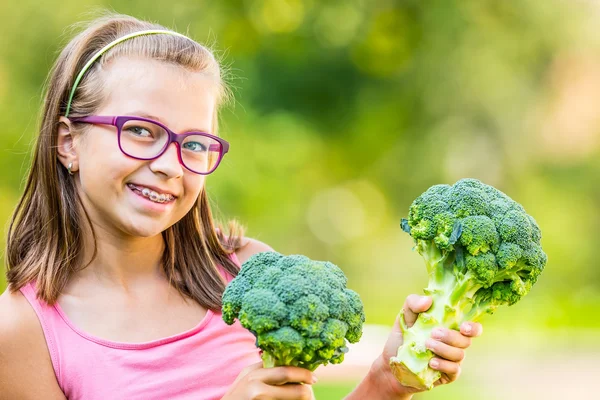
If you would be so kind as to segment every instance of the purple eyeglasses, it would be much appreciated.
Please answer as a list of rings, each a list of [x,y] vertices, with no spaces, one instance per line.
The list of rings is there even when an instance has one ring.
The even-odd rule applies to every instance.
[[[191,172],[203,175],[207,175],[211,173],[217,168],[223,157],[229,151],[229,143],[223,139],[205,132],[191,132],[180,134],[175,133],[161,123],[146,118],[131,116],[86,116],[88,117],[69,118],[72,122],[113,125],[117,127],[119,147],[123,154],[139,160],[152,160],[161,156],[174,141],[177,145],[179,162]]]

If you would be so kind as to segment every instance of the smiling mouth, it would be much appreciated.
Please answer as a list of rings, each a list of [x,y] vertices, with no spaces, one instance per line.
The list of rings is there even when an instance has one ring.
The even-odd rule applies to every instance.
[[[145,187],[132,184],[128,183],[127,185],[131,190],[153,202],[162,204],[169,203],[175,200],[174,196],[170,194],[159,193],[155,191]]]

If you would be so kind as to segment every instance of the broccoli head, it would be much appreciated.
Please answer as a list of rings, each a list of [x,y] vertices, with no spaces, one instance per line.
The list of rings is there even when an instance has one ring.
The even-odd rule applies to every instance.
[[[409,209],[408,218],[401,221],[401,226],[414,240],[416,249],[424,259],[429,275],[429,284],[424,293],[433,298],[433,304],[427,312],[420,314],[415,324],[410,329],[404,323],[404,317],[400,318],[404,344],[399,348],[397,356],[391,358],[390,363],[397,378],[404,385],[429,390],[441,375],[427,365],[434,354],[425,347],[425,341],[429,338],[434,327],[441,326],[458,330],[462,322],[476,321],[485,314],[492,313],[501,305],[513,305],[529,292],[546,265],[547,257],[540,246],[541,232],[534,218],[527,214],[522,206],[500,191],[475,179],[463,179],[452,185],[434,185],[414,201]]]
[[[302,255],[284,256],[276,252],[261,252],[253,255],[243,264],[240,273],[227,285],[222,298],[222,318],[228,324],[233,324],[236,319],[257,337],[256,344],[261,350],[264,367],[285,366],[299,366],[313,371],[320,365],[341,363],[348,348],[345,344],[359,342],[365,317],[362,303],[357,293],[345,287],[348,281],[342,270],[330,262],[314,261]]]

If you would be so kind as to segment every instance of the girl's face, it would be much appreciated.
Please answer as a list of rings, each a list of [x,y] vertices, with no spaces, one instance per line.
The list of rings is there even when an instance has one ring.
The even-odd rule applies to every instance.
[[[80,196],[86,209],[95,225],[119,235],[150,237],[158,234],[181,219],[194,205],[204,185],[205,176],[193,173],[179,163],[176,143],[171,143],[165,153],[153,160],[138,160],[127,156],[119,150],[117,135],[117,128],[111,125],[86,125],[87,132],[73,138],[77,174],[74,175]],[[181,67],[154,60],[122,57],[113,61],[104,72],[105,80],[105,102],[94,115],[107,116],[142,116],[162,123],[176,133],[195,131],[212,132],[212,123],[216,105],[215,83],[201,73],[187,71]],[[172,201],[154,202],[140,193],[145,187],[160,194],[170,194],[175,197]]]

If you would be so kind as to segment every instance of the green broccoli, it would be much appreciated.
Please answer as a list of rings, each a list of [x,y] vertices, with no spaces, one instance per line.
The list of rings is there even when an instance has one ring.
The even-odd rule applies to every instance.
[[[411,235],[415,242],[417,251],[424,258],[429,276],[429,286],[423,291],[434,299],[429,311],[420,314],[415,324],[410,329],[405,325],[403,315],[400,319],[404,343],[399,349],[396,357],[390,358],[390,364],[397,378],[403,385],[424,389],[431,389],[440,376],[439,372],[432,369],[427,365],[434,354],[425,347],[425,341],[429,338],[434,327],[439,326],[459,330],[460,324],[466,321],[476,321],[486,313],[492,314],[499,305],[513,305],[527,294],[545,267],[548,258],[540,246],[541,232],[535,220],[525,212],[522,206],[498,190],[475,179],[463,179],[452,185],[434,185],[414,201],[410,207],[408,218],[401,221],[401,228]]]
[[[347,350],[346,342],[357,343],[360,338],[365,317],[362,303],[357,293],[346,288],[347,280],[342,270],[330,262],[314,261],[302,255],[284,256],[276,252],[261,252],[253,255],[243,264],[240,273],[227,285],[222,298],[222,318],[228,324],[233,324],[236,319],[257,337],[256,345],[261,349],[264,367],[287,366],[299,366],[313,371],[320,365],[341,363]]]

